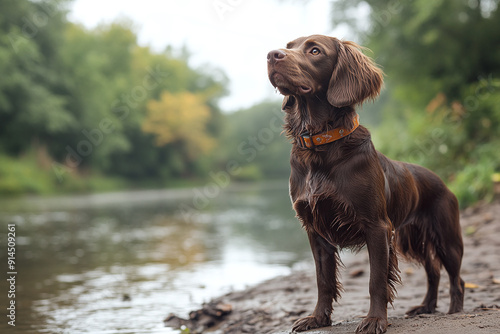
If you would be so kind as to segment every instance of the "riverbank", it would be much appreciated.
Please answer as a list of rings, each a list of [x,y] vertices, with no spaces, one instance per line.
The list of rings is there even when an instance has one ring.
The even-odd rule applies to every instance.
[[[398,289],[398,295],[394,303],[394,308],[389,309],[389,333],[437,333],[441,334],[474,333],[499,333],[500,323],[500,202],[479,206],[461,212],[461,223],[464,236],[465,252],[462,268],[462,277],[466,282],[464,313],[445,315],[449,305],[449,287],[447,275],[443,268],[439,292],[438,313],[431,315],[423,315],[408,319],[404,317],[405,311],[421,302],[426,290],[426,278],[424,269],[413,264],[400,260],[400,266],[403,283]],[[313,263],[311,259],[310,268],[294,272],[290,275],[273,279],[243,291],[233,292],[213,300],[201,309],[190,313],[191,320],[183,320],[171,314],[166,319],[166,325],[173,327],[186,326],[194,333],[213,331],[226,334],[239,333],[288,333],[294,320],[311,313],[314,308],[316,300],[316,287]],[[342,271],[342,280],[345,290],[339,303],[334,303],[333,326],[307,332],[317,334],[334,332],[339,333],[353,333],[361,318],[367,313],[369,305],[368,288],[369,272],[367,251],[363,250],[355,256],[346,257],[344,261],[345,267]]]
[[[15,197],[20,198],[28,196],[38,196],[43,197],[88,194],[96,194],[143,190],[184,189],[203,186],[211,181],[208,177],[204,178],[197,177],[182,179],[172,178],[167,179],[153,178],[128,179],[122,176],[112,176],[90,171],[82,172],[49,160],[42,164],[32,151],[20,158],[13,158],[0,153],[0,200]]]

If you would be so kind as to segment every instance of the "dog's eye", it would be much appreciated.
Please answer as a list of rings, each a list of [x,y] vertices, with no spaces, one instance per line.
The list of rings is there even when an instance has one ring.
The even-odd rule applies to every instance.
[[[317,55],[320,54],[320,50],[318,48],[314,48],[309,52],[313,55]]]

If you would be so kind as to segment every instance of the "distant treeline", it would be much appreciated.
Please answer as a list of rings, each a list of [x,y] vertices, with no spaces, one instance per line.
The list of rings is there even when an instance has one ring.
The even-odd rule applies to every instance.
[[[159,53],[138,44],[131,22],[121,21],[89,29],[67,21],[67,0],[0,0],[0,194],[44,193],[105,190],[127,187],[169,187],[204,182],[214,175],[230,175],[232,180],[249,180],[286,178],[289,172],[288,161],[290,145],[281,133],[282,115],[279,102],[263,102],[247,109],[223,114],[218,105],[219,99],[227,94],[227,78],[220,70],[206,66],[202,69],[189,67],[189,50],[168,48]],[[459,197],[462,205],[468,205],[480,199],[493,199],[494,183],[500,181],[500,20],[499,1],[418,1],[408,2],[377,0],[340,0],[333,3],[333,25],[348,24],[356,42],[371,49],[364,51],[384,68],[386,86],[380,99],[363,107],[360,120],[371,129],[377,148],[391,158],[422,164],[438,173]],[[355,9],[362,3],[369,6],[368,24],[359,20]]]
[[[138,45],[136,35],[127,21],[103,25],[91,30],[67,21],[67,1],[55,1],[1,0],[0,8],[0,193],[49,192],[60,190],[84,190],[117,185],[109,182],[109,178],[154,185],[165,185],[183,178],[202,178],[214,163],[211,156],[221,131],[222,117],[217,101],[226,93],[227,78],[218,69],[193,69],[188,64],[188,51],[167,49],[159,53]],[[88,176],[98,177],[98,182],[89,182]]]

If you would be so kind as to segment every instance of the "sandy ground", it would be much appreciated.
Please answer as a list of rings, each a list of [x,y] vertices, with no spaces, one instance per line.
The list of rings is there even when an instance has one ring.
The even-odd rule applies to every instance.
[[[389,321],[391,325],[386,333],[437,333],[441,334],[474,333],[500,333],[500,201],[493,204],[466,209],[461,215],[461,223],[464,237],[465,251],[462,268],[462,278],[467,282],[465,298],[464,312],[452,315],[445,314],[449,305],[449,285],[447,275],[443,268],[441,279],[437,313],[430,315],[421,315],[414,318],[404,318],[405,311],[412,306],[420,304],[426,291],[426,278],[424,268],[399,260],[403,285],[398,286],[398,294],[393,308],[389,308]],[[234,292],[213,300],[201,309],[191,313],[191,320],[184,320],[172,315],[167,317],[166,325],[177,327],[184,325],[189,327],[192,333],[212,332],[217,333],[255,333],[259,334],[272,333],[290,333],[291,326],[295,320],[311,313],[314,308],[316,300],[316,286],[313,266],[311,262],[311,270],[297,271],[288,276],[273,279],[243,291]],[[368,257],[366,251],[362,251],[346,260],[341,279],[345,290],[339,303],[335,303],[332,318],[332,326],[306,332],[311,334],[338,333],[353,333],[361,318],[367,313],[369,305],[368,284]]]

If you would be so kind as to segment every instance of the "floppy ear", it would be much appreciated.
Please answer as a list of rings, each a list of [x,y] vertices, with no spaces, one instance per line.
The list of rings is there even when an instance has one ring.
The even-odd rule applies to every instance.
[[[366,98],[374,99],[379,95],[383,79],[383,73],[368,56],[364,55],[361,51],[361,47],[355,43],[347,41],[341,41],[337,40],[338,50],[337,57],[337,61],[330,80],[327,94],[327,98],[330,104],[336,107],[344,107],[362,103]]]
[[[282,108],[281,106],[282,111],[286,111],[287,109],[291,109],[295,103],[295,97],[291,95],[290,95],[283,97]]]

